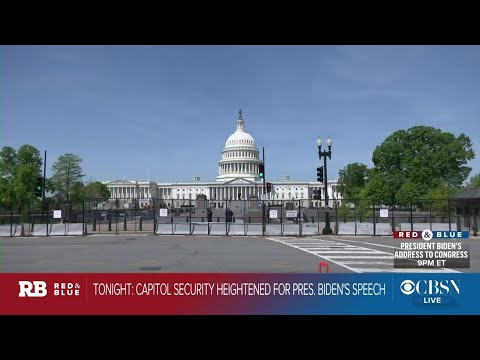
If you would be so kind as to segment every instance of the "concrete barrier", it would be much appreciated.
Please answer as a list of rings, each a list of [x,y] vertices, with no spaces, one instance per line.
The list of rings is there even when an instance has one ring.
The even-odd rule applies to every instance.
[[[273,225],[271,224],[267,224],[265,230],[265,235],[281,235],[282,233],[282,225],[278,224]]]
[[[338,226],[338,235],[374,235],[374,228],[373,223],[362,223],[348,222],[344,223],[339,221]],[[375,223],[375,235],[392,235],[393,233],[391,228],[391,224],[387,223]]]
[[[318,235],[319,232],[318,223],[302,223],[302,231],[301,235]]]
[[[339,222],[338,225],[338,235],[354,235],[356,231],[355,228],[356,223],[354,222]]]
[[[214,223],[210,223],[210,235],[224,235],[228,234],[229,228],[229,224],[225,225],[227,224],[219,222],[215,223],[214,221]]]
[[[0,225],[0,235],[1,237],[20,236],[25,236],[24,233],[24,225],[22,224],[12,224],[11,226],[9,225]]]
[[[54,236],[58,235],[62,235],[62,236],[66,235],[66,224],[52,224],[50,228],[49,236],[50,235]]]
[[[209,224],[205,222],[201,223],[192,223],[192,234],[197,235],[208,235],[209,231]]]
[[[67,223],[66,230],[66,235],[83,235],[83,223]]]
[[[413,223],[413,230],[416,231],[422,231],[428,229],[432,230],[433,231],[449,231],[449,224],[447,223]],[[411,229],[411,224],[409,223],[401,223],[399,227],[400,231],[410,231]],[[451,224],[451,229],[452,231],[456,231],[458,226],[454,223]]]
[[[173,234],[172,223],[158,223],[157,225],[156,234],[165,235],[169,235]]]
[[[373,229],[373,223],[357,223],[357,226],[356,235],[372,235],[374,234]]]
[[[35,224],[32,232],[32,236],[47,236],[47,224]],[[49,224],[48,227],[48,234],[50,234],[51,230],[51,224]]]
[[[246,226],[245,235],[254,236],[262,235],[263,233],[262,224],[246,224]]]
[[[242,223],[232,223],[230,224],[229,235],[245,235],[245,226],[242,221]]]
[[[296,236],[300,235],[300,231],[299,224],[284,224],[283,227],[283,235],[291,235]]]
[[[376,224],[375,235],[384,235],[388,236],[389,235],[393,235],[391,224],[387,223],[378,223]]]
[[[190,229],[190,223],[175,223],[174,226],[174,234],[189,235],[191,234]]]

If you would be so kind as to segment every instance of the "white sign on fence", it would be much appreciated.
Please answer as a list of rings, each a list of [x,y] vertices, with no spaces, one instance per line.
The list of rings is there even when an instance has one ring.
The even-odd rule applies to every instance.
[[[167,217],[168,215],[168,209],[164,208],[161,208],[159,213],[160,217]]]
[[[388,218],[388,209],[380,209],[380,217],[383,218]]]
[[[277,210],[270,210],[269,213],[269,217],[271,218],[275,218],[276,220],[277,216]]]
[[[296,218],[297,216],[297,211],[295,210],[287,210],[286,213],[286,217],[291,217],[289,218],[293,217]]]
[[[58,219],[60,219],[62,217],[61,214],[61,210],[53,210],[53,218]]]

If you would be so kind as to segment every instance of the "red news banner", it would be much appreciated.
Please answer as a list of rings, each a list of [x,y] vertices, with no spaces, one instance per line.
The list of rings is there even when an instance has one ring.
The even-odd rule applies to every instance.
[[[0,274],[0,315],[34,315],[38,314],[57,315],[92,315],[103,314],[135,315],[202,314],[215,314],[242,313],[246,298],[265,298],[285,290],[281,288],[273,289],[272,280],[278,277],[279,284],[282,282],[281,274],[266,275],[260,274],[137,274],[132,273],[112,274],[49,274],[36,273],[32,274]],[[303,289],[296,289],[297,293]]]

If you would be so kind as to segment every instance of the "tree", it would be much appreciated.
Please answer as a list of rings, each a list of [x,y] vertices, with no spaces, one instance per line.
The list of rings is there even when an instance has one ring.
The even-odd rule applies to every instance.
[[[5,145],[0,152],[0,204],[4,206],[6,205],[10,205],[14,202],[16,197],[14,192],[13,183],[17,159],[17,154],[15,150],[11,147]]]
[[[478,187],[480,188],[480,173],[478,173],[470,178],[469,181],[466,186],[467,188]]]
[[[70,192],[70,202],[75,205],[80,206],[82,205],[84,200],[85,194],[85,185],[81,182],[75,182],[71,185]]]
[[[397,179],[393,176],[388,174],[386,175],[381,174],[377,169],[371,169],[368,176],[368,180],[363,188],[360,192],[359,197],[363,199],[375,199],[377,203],[380,203],[388,205],[393,205],[395,202],[395,198],[390,194],[395,193],[393,189],[397,187]]]
[[[448,201],[449,198],[457,193],[463,189],[460,187],[452,187],[445,183],[440,183],[439,185],[432,189],[428,192],[426,197],[427,201],[426,200],[423,207],[425,211],[426,210],[431,209],[432,213],[442,217],[443,218],[447,216],[449,209],[449,205],[451,208],[450,210],[453,214],[454,210],[454,204]]]
[[[365,164],[359,163],[351,163],[339,171],[340,192],[343,198],[347,200],[358,198],[361,189],[364,187],[368,177],[368,168]]]
[[[396,193],[396,201],[402,204],[408,204],[408,203],[419,206],[423,194],[421,192],[418,186],[410,179],[406,179]]]
[[[83,160],[78,156],[71,153],[67,153],[58,157],[52,166],[52,173],[51,180],[52,186],[55,190],[55,196],[58,201],[69,201],[73,185],[80,182],[81,183],[84,176],[80,165]]]
[[[381,145],[376,147],[372,158],[375,170],[382,176],[377,180],[388,191],[387,197],[394,201],[399,196],[405,201],[406,190],[416,188],[416,195],[422,197],[426,196],[430,189],[437,187],[441,183],[445,183],[452,188],[460,186],[468,176],[471,171],[471,167],[466,166],[468,160],[474,159],[475,155],[469,137],[462,133],[457,137],[450,133],[428,126],[418,126],[407,129],[396,131],[385,140]],[[402,192],[398,193],[402,187]]]
[[[43,162],[39,152],[36,148],[30,145],[22,145],[17,151],[9,146],[3,147],[0,153],[0,203],[3,205],[9,205],[22,207],[28,202],[35,199],[34,188],[37,179],[41,174],[41,167]]]
[[[15,175],[13,183],[14,189],[18,203],[22,205],[30,201],[34,198],[34,185],[36,184],[37,178],[41,176],[42,173],[41,168],[43,163],[39,150],[30,145],[22,145],[18,150],[17,155],[17,159]]]
[[[110,191],[109,191],[107,186],[103,183],[98,181],[88,183],[85,187],[85,198],[90,199],[95,199],[101,201],[107,201],[110,197],[111,196]]]

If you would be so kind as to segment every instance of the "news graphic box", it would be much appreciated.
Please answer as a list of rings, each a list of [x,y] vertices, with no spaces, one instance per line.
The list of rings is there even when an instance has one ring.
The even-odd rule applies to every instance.
[[[230,273],[139,273],[16,273],[12,274],[0,274],[0,313],[6,315],[108,315],[260,315],[369,314],[373,315],[402,314],[480,314],[479,287],[480,274],[430,273],[407,273],[359,274],[355,273],[333,274],[310,273],[306,274]]]
[[[461,239],[469,239],[469,231],[432,231],[427,229],[422,231],[394,231],[394,237],[401,240],[400,245],[400,249],[395,249],[394,254],[394,268],[470,268],[470,245]]]

